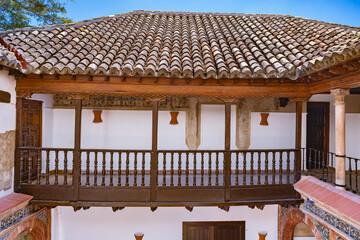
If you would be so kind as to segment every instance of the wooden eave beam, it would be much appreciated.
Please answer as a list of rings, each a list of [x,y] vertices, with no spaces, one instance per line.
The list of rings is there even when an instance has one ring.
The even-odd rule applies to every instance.
[[[195,79],[187,83],[185,79],[178,79],[171,84],[169,78],[161,78],[155,83],[154,78],[143,78],[141,83],[138,82],[138,78],[126,78],[127,82],[122,82],[122,77],[116,78],[110,77],[110,81],[106,81],[101,77],[93,77],[93,81],[88,81],[88,77],[83,79],[82,76],[77,76],[75,81],[74,78],[64,79],[61,75],[59,79],[39,78],[33,78],[29,76],[26,78],[21,78],[17,80],[16,90],[18,95],[25,95],[31,93],[58,93],[96,95],[101,95],[156,96],[185,96],[208,97],[310,97],[306,83],[301,83],[287,82],[281,83],[270,80],[267,84],[254,80],[252,84],[248,84],[248,82],[243,81],[233,84],[233,79],[224,79],[222,82],[223,85],[219,85],[215,79],[207,79],[206,84],[202,85],[201,79]]]
[[[334,77],[325,79],[319,82],[311,83],[308,86],[309,92],[311,95],[321,93],[328,92],[332,89],[339,88],[353,88],[360,87],[360,70],[358,70],[358,71],[347,74]]]

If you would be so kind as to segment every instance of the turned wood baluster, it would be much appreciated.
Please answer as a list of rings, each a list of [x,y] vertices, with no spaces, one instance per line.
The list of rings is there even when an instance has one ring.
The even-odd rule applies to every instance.
[[[235,185],[239,185],[239,152],[234,153],[236,154],[236,168],[235,172],[236,176],[236,181]]]
[[[24,174],[26,170],[25,169],[25,160],[23,150],[17,150],[17,153],[20,160],[19,173],[20,179],[19,177],[20,184],[23,180]]]
[[[89,186],[90,184],[90,153],[88,150],[86,153],[86,186]]]
[[[163,184],[161,185],[166,186],[166,160],[167,154],[164,152],[162,153],[163,157]]]
[[[121,186],[121,170],[122,156],[121,157],[122,153],[120,152],[118,152],[118,184],[116,185]]]
[[[215,173],[216,177],[216,181],[215,185],[218,186],[219,184],[219,152],[216,152],[216,168]]]
[[[174,176],[174,154],[175,153],[171,152],[171,181],[170,186],[174,186],[174,180],[173,182]]]
[[[250,168],[250,176],[251,174],[250,179],[250,185],[253,185],[254,184],[253,179],[254,175],[253,177],[254,163],[254,152],[251,152]]]
[[[129,186],[129,166],[130,160],[129,158],[130,152],[126,152],[126,172],[125,170],[126,177],[126,181],[125,186]]]
[[[246,185],[247,183],[246,177],[247,173],[246,175],[247,167],[247,159],[246,161],[247,156],[247,152],[244,152],[243,155],[243,185]]]
[[[265,154],[265,185],[268,185],[268,166],[269,162],[268,158],[269,152],[266,151]]]
[[[134,154],[134,186],[137,186],[137,163],[138,159],[137,161],[138,154],[136,151]]]
[[[355,180],[356,178],[355,183],[355,189],[357,192],[358,194],[359,192],[359,187],[358,185],[360,181],[359,179],[358,172],[358,165],[360,162],[360,160],[355,160]]]
[[[102,181],[101,186],[105,186],[105,181],[106,169],[105,171],[106,165],[106,152],[103,151],[102,154],[103,157],[102,162]]]
[[[58,185],[58,181],[59,167],[59,150],[55,150],[55,180],[54,184],[57,185]]]
[[[257,171],[258,177],[258,183],[256,184],[261,185],[261,153],[259,150],[258,155],[258,167]]]
[[[36,154],[37,160],[37,184],[40,184],[41,176],[41,150],[37,150],[37,156]]]
[[[290,151],[287,151],[287,184],[291,183],[290,182]]]
[[[97,186],[97,182],[98,166],[98,152],[96,151],[94,151],[95,156],[94,165],[94,186]]]
[[[142,178],[141,186],[145,186],[145,162],[146,152],[142,152],[142,168],[141,172]]]
[[[186,152],[186,168],[185,172],[186,176],[186,186],[189,186],[189,152]]]
[[[178,154],[178,182],[177,186],[181,186],[181,171],[182,159],[181,161],[182,154],[180,151]]]
[[[46,150],[46,167],[45,184],[48,185],[49,185],[50,168],[50,150]]]
[[[194,162],[193,167],[194,165],[193,174],[193,186],[196,186],[196,182],[197,168],[196,170],[197,164],[197,156],[196,152],[193,153],[194,157]]]
[[[31,179],[32,173],[31,171],[32,167],[31,169],[32,165],[32,159],[31,154],[29,149],[28,153],[29,151],[27,162],[28,162],[27,166],[28,170],[28,179],[27,183],[30,184],[31,184]]]
[[[204,186],[204,152],[201,152],[201,186]]]
[[[349,163],[348,165],[349,167],[348,174],[349,172],[349,187],[352,188],[352,158],[347,158]]]
[[[281,184],[284,182],[282,181],[283,175],[282,177],[283,169],[283,151],[280,151],[279,154],[280,154],[279,165],[279,184]]]
[[[210,151],[208,154],[209,159],[208,160],[208,166],[209,164],[208,169],[208,179],[209,177],[208,182],[208,186],[211,186],[212,185],[211,181],[211,177],[212,165],[211,167],[212,163],[212,159],[211,161],[212,155],[212,154]]]
[[[113,167],[114,163],[113,158],[114,152],[110,152],[110,186],[113,186]]]
[[[67,154],[68,156],[68,152],[66,149],[64,152],[64,183],[62,184],[66,185],[68,184],[67,180],[68,170],[67,166],[68,164],[68,158]]]
[[[276,178],[275,179],[276,175],[276,152],[274,151],[272,151],[272,184],[275,184]]]

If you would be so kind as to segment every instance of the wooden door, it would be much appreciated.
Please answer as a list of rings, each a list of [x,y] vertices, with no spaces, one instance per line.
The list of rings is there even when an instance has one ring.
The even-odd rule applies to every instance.
[[[306,146],[311,149],[320,150],[317,152],[313,151],[308,153],[307,158],[307,164],[308,168],[317,168],[319,165],[319,163],[322,163],[324,159],[318,159],[319,157],[321,158],[327,154],[322,154],[329,151],[329,102],[307,102],[307,135],[306,137],[307,141]]]
[[[244,220],[239,222],[183,222],[183,240],[245,240],[245,224]]]
[[[17,146],[22,147],[42,147],[42,102],[40,101],[26,99],[22,98],[18,98],[17,101]],[[32,179],[36,178],[38,164],[41,159],[41,153],[36,150],[31,150],[27,151],[21,151],[21,158],[23,159],[22,170],[21,168],[22,181],[28,178],[28,174],[30,169]]]

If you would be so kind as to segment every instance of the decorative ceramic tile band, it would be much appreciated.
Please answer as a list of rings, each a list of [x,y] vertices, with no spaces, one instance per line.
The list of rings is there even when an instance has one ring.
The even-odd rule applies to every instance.
[[[329,240],[330,238],[330,233],[329,229],[325,227],[325,226],[313,219],[310,220],[314,223],[314,224],[320,233],[322,239],[325,240]]]
[[[33,217],[36,218],[42,221],[47,225],[48,225],[48,216],[47,209],[41,209],[43,210],[39,211],[37,215]]]
[[[306,201],[303,206],[302,208],[306,211],[310,212],[323,220],[327,223],[333,226],[347,235],[353,239],[360,239],[360,230],[348,224],[336,217],[324,210],[318,207],[314,204],[312,204],[308,201]]]
[[[31,214],[35,212],[34,208],[32,206],[28,206],[24,208],[17,211],[11,215],[5,218],[0,221],[0,232],[21,221],[26,217]],[[0,239],[1,240],[1,237]]]

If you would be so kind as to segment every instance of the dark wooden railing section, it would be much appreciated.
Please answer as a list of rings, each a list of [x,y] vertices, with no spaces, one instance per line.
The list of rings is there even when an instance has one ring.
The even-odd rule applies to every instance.
[[[335,184],[335,174],[336,154],[332,152],[323,151],[310,148],[302,148],[302,170],[304,174],[313,176],[330,183]],[[345,174],[346,178],[345,185],[345,189],[351,191],[355,193],[360,194],[360,159],[355,158],[351,157],[345,156],[345,164],[346,170]]]
[[[292,185],[296,180],[296,150],[292,149],[256,150],[241,151],[237,150],[200,150],[196,151],[182,150],[116,150],[94,149],[80,149],[78,174],[76,174],[76,149],[64,148],[49,148],[17,147],[20,165],[20,192],[33,195],[35,200],[56,204],[70,204],[75,202],[100,204],[107,203],[122,205],[145,205],[149,204],[166,205],[187,205],[222,203],[233,203],[244,204],[252,202],[276,203],[280,201],[294,201],[298,199]],[[75,181],[75,175],[79,176],[79,182]],[[227,163],[229,172],[225,170]],[[155,182],[151,179],[155,175]]]

